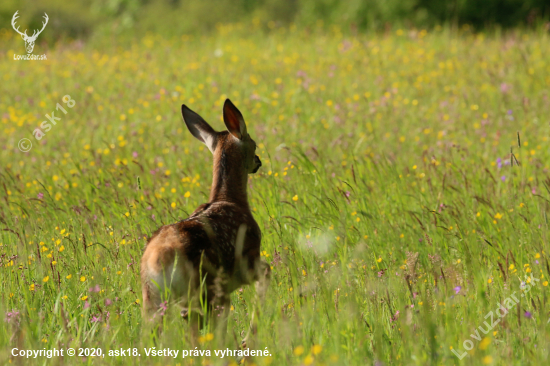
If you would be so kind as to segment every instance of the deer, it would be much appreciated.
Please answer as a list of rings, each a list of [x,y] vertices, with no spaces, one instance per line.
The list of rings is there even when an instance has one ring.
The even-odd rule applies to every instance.
[[[181,114],[190,133],[207,147],[213,155],[213,178],[208,202],[200,205],[188,218],[173,224],[161,226],[148,240],[141,261],[141,274],[143,305],[142,313],[146,321],[152,321],[158,314],[164,315],[168,302],[177,304],[181,309],[181,315],[190,322],[195,339],[199,325],[213,319],[214,326],[223,333],[226,328],[230,305],[230,294],[238,288],[255,282],[259,294],[267,289],[270,276],[270,268],[268,264],[260,260],[261,231],[251,212],[247,194],[248,175],[256,173],[262,165],[259,157],[255,153],[257,145],[248,133],[242,114],[230,100],[226,98],[223,108],[223,120],[227,129],[218,133],[200,116],[185,105],[181,106]],[[208,317],[200,307],[200,296],[206,297]]]
[[[34,30],[32,36],[27,36],[27,30],[23,33],[19,31],[19,27],[16,28],[16,23],[15,25],[16,20],[19,16],[18,15],[18,11],[16,11],[12,18],[11,24],[14,30],[21,35],[25,43],[25,47],[28,54],[32,53],[36,40],[38,36],[45,28],[47,24],[49,19],[47,14],[45,13],[44,17],[46,22],[41,23],[44,25],[40,31]]]

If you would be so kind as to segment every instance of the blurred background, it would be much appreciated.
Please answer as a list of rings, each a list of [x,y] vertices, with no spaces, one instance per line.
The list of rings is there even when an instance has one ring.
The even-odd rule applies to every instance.
[[[453,27],[470,26],[475,30],[502,29],[513,27],[536,27],[547,23],[550,18],[550,1],[544,0],[351,0],[344,1],[336,0],[75,0],[70,2],[61,0],[3,0],[0,4],[1,28],[11,29],[10,22],[15,11],[19,10],[21,17],[18,21],[22,28],[40,28],[43,13],[47,12],[51,21],[40,41],[52,42],[55,38],[88,38],[125,34],[138,37],[148,31],[165,36],[188,34],[205,34],[215,29],[216,25],[232,23],[250,23],[261,24],[265,31],[293,24],[304,27],[329,27],[337,25],[351,32],[371,30],[385,31],[393,27],[418,27],[427,28],[445,25]]]
[[[238,346],[255,318],[259,320],[247,345],[271,351],[274,357],[254,360],[257,365],[458,365],[454,352],[500,301],[519,288],[524,274],[550,276],[548,249],[550,202],[550,0],[71,0],[0,0],[0,203],[0,365],[8,364],[9,345],[19,341],[21,350],[72,344],[76,347],[134,347],[142,342],[139,261],[146,238],[162,224],[176,222],[208,200],[212,174],[212,157],[181,122],[180,105],[185,103],[218,129],[223,128],[221,110],[227,97],[243,112],[264,165],[250,180],[250,206],[262,230],[262,259],[272,264],[272,285],[260,317],[254,317],[255,293],[252,286],[233,294],[230,342]],[[547,365],[550,330],[546,325],[550,307],[547,276],[493,332],[489,332],[461,364]],[[41,28],[45,12],[50,22],[38,39],[34,54],[48,56],[44,61],[14,61],[14,55],[26,53],[23,41],[10,25],[16,10],[21,31]],[[160,344],[150,337],[141,344],[183,349],[181,341],[190,332],[178,322],[166,322]],[[211,338],[207,347],[225,349],[224,339]],[[61,120],[54,127],[42,123],[54,113]],[[32,140],[32,150],[23,154],[19,141]],[[135,357],[105,362],[112,364],[135,363]],[[229,365],[225,359],[193,365]]]

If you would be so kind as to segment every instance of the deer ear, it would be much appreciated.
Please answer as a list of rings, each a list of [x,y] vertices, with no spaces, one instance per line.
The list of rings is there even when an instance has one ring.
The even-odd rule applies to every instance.
[[[239,139],[241,139],[247,136],[247,131],[245,122],[243,117],[241,113],[229,99],[226,99],[223,108],[223,116],[224,122],[229,132],[233,135]]]
[[[217,139],[217,134],[207,122],[203,118],[193,111],[189,109],[186,105],[182,105],[181,110],[183,119],[187,127],[193,136],[205,144],[212,153],[213,153],[216,147]]]

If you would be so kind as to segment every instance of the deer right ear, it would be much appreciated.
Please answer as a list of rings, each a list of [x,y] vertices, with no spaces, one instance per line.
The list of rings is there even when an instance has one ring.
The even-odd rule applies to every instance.
[[[189,109],[186,105],[182,105],[181,110],[183,119],[187,127],[193,136],[205,144],[212,153],[214,153],[216,147],[217,139],[217,134],[205,120],[199,115],[193,111]]]
[[[241,113],[232,102],[228,99],[226,99],[223,108],[223,116],[224,122],[228,130],[232,135],[241,140],[247,135],[247,129],[245,124],[244,119]]]

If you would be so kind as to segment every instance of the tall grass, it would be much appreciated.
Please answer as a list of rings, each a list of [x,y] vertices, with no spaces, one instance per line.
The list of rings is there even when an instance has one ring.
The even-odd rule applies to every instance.
[[[344,36],[337,28],[329,32],[292,26],[264,34],[260,25],[246,26],[218,26],[213,35],[169,39],[151,35],[139,39],[65,43],[48,50],[37,44],[35,53],[47,53],[48,61],[13,61],[13,55],[25,52],[21,39],[3,31],[0,56],[1,93],[0,178],[0,363],[30,364],[237,364],[260,365],[471,364],[544,365],[548,357],[548,192],[550,52],[548,34],[541,31],[489,37],[444,29],[431,32],[398,30],[387,35]],[[202,115],[215,128],[222,129],[221,105],[228,96],[243,113],[264,165],[249,181],[251,207],[263,233],[262,257],[271,263],[273,278],[265,304],[259,306],[252,286],[233,293],[230,324],[225,343],[209,329],[202,330],[201,350],[236,349],[247,334],[250,349],[269,349],[270,357],[173,359],[146,357],[143,348],[191,349],[187,325],[170,306],[160,336],[141,330],[139,262],[146,237],[161,225],[181,220],[207,199],[211,178],[211,154],[187,132],[179,114],[182,102]],[[13,349],[67,348],[138,349],[141,357],[83,357],[24,360],[10,356]],[[486,320],[485,315],[515,291],[520,301],[498,325],[476,342],[469,335]],[[31,133],[53,112],[62,119],[38,142]],[[473,340],[474,348],[460,361],[450,349],[462,351],[465,339]],[[19,152],[16,144],[25,137],[34,144],[28,153]],[[526,291],[526,274],[542,279]],[[76,104],[67,109],[63,96],[70,95]],[[55,110],[57,103],[66,108],[67,115]]]

